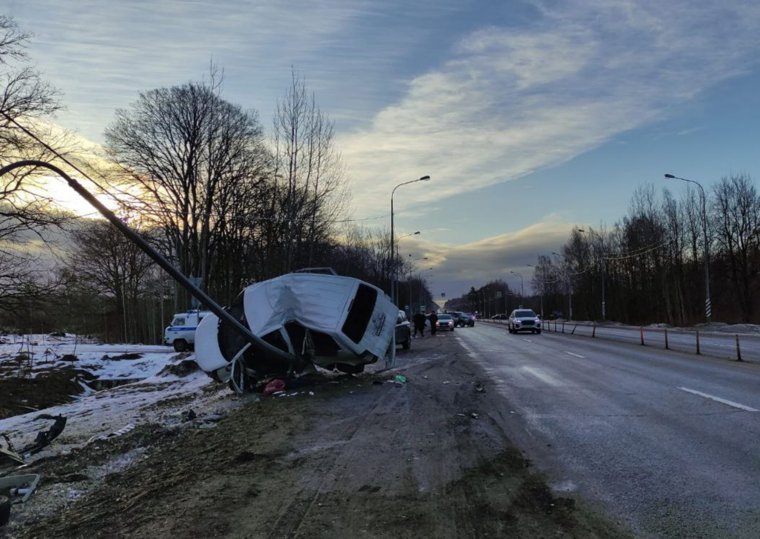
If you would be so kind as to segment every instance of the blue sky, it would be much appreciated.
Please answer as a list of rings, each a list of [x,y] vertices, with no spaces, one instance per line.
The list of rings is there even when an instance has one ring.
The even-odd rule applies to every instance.
[[[518,288],[519,280],[508,272],[521,271],[529,282],[528,264],[562,246],[573,226],[610,225],[624,216],[635,187],[650,183],[682,194],[686,185],[664,183],[665,171],[700,181],[707,187],[730,173],[760,174],[758,135],[760,128],[760,3],[753,1],[659,0],[453,1],[187,1],[5,0],[3,11],[34,35],[29,53],[46,78],[61,90],[66,110],[56,117],[59,124],[97,143],[117,108],[129,107],[141,91],[202,79],[212,58],[225,72],[224,98],[241,106],[258,110],[265,128],[289,81],[292,65],[306,81],[323,111],[333,119],[353,195],[352,216],[371,226],[389,226],[390,191],[397,184],[429,173],[432,181],[401,187],[394,198],[398,236],[420,230],[422,234],[402,239],[401,253],[427,256],[435,291],[451,297],[499,276]]]

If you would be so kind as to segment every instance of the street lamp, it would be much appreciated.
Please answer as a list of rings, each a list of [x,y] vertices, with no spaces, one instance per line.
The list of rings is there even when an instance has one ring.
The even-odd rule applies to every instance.
[[[545,270],[543,264],[540,268],[541,269],[541,275],[538,280],[541,282],[540,293],[540,307],[541,319],[544,319],[543,304],[543,293],[546,281],[545,280]],[[539,266],[532,266],[531,264],[527,264],[528,267],[534,267],[534,269],[538,270]]]
[[[413,308],[412,281],[412,276],[414,263],[419,261],[428,260],[428,257],[419,258],[417,259],[411,260],[412,255],[411,253],[407,255],[410,259],[410,270],[408,279],[409,287],[409,312],[410,316],[415,312]],[[419,232],[415,233],[418,234]]]
[[[663,176],[667,179],[675,179],[695,184],[699,187],[701,194],[701,199],[703,223],[704,246],[705,256],[705,316],[708,323],[711,321],[711,300],[710,291],[709,268],[709,244],[707,232],[706,197],[705,192],[701,184],[697,181],[675,176],[671,174],[666,174]]]
[[[564,284],[566,285],[566,289],[568,293],[568,320],[572,320],[572,284],[571,275],[568,269],[567,261],[564,258],[564,256],[556,252],[551,252],[558,257],[563,259],[562,268],[562,272],[564,279]]]
[[[510,273],[519,277],[521,282],[521,301],[524,296],[523,283],[523,278],[522,274],[512,271],[510,271]]]
[[[394,196],[396,189],[402,186],[417,182],[430,180],[430,176],[426,175],[414,180],[407,181],[396,185],[392,190],[391,199],[391,226],[390,249],[389,253],[391,260],[391,298],[395,305],[397,303],[396,298],[395,283],[396,279],[395,258],[396,258],[394,248]]]

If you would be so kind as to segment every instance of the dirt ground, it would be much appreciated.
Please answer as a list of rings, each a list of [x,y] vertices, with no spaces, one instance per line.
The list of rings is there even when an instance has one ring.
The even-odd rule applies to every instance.
[[[317,376],[295,396],[277,397],[245,396],[246,404],[216,423],[188,421],[184,429],[145,424],[121,437],[90,444],[80,450],[33,464],[22,473],[39,473],[44,478],[36,495],[60,500],[54,514],[35,514],[33,500],[0,535],[9,538],[56,537],[307,537],[311,538],[404,537],[468,538],[497,537],[620,537],[626,535],[612,524],[586,510],[579,501],[553,495],[522,453],[511,445],[501,417],[510,409],[478,368],[470,362],[451,334],[414,340],[411,352],[399,352],[396,369],[351,376]],[[122,455],[125,464],[95,478],[91,470]],[[194,403],[184,403],[189,413]]]

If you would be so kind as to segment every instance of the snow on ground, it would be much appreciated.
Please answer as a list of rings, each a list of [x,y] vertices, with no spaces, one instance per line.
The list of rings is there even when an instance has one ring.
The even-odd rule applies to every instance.
[[[95,439],[124,432],[144,423],[159,423],[167,426],[176,425],[185,421],[190,410],[202,421],[217,419],[244,402],[228,389],[212,381],[205,373],[196,369],[181,377],[163,370],[170,365],[179,366],[183,360],[193,359],[192,355],[175,353],[169,346],[124,344],[100,344],[70,335],[55,337],[44,335],[19,336],[3,335],[0,339],[0,376],[33,376],[44,370],[72,367],[86,371],[110,385],[116,381],[124,384],[97,391],[89,388],[72,402],[0,420],[0,435],[5,435],[17,450],[33,442],[38,432],[47,430],[53,423],[36,418],[42,413],[67,416],[67,424],[62,434],[41,452],[33,456],[32,460],[53,454],[60,454],[85,445]],[[113,359],[124,354],[140,354],[139,359]],[[17,360],[22,353],[28,356],[29,360]],[[77,356],[74,361],[65,359],[67,355]],[[0,447],[7,445],[0,441]]]

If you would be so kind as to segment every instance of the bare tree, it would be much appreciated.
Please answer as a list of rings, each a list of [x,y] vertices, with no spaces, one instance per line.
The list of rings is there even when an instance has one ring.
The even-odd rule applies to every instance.
[[[80,228],[72,233],[74,247],[67,264],[70,271],[86,282],[95,290],[112,301],[112,313],[119,315],[113,317],[120,320],[124,341],[143,340],[141,318],[138,309],[140,299],[144,292],[144,285],[150,269],[154,266],[152,259],[110,223],[103,220],[94,220],[89,222],[84,222]]]
[[[269,155],[264,146],[262,130],[255,112],[248,112],[223,100],[219,94],[221,84],[220,75],[212,68],[210,81],[153,90],[143,93],[129,110],[117,110],[115,123],[106,130],[106,138],[111,156],[133,174],[132,178],[140,188],[139,198],[135,200],[142,214],[148,217],[165,232],[168,248],[177,261],[181,271],[187,275],[199,277],[202,283],[207,283],[213,263],[226,255],[217,252],[218,226],[231,221],[222,219],[218,212],[228,209],[220,197],[249,190],[251,185],[263,181],[268,169]]]
[[[752,285],[758,274],[757,266],[760,247],[760,198],[749,176],[741,174],[722,178],[721,182],[713,189],[715,197],[712,210],[717,242],[721,248],[721,253],[727,260],[731,284],[739,307],[742,322],[750,322],[754,313],[754,297],[756,293]]]
[[[288,271],[299,265],[313,265],[315,255],[315,247],[326,240],[331,232],[331,224],[342,210],[347,193],[339,156],[334,147],[333,125],[317,106],[314,95],[308,95],[304,82],[293,71],[290,86],[284,100],[278,104],[274,120],[273,143],[275,151],[275,194],[269,214],[278,216],[282,221],[282,228],[287,230],[287,234],[281,236],[285,241],[281,249],[284,261],[283,271]]]
[[[26,132],[19,127],[18,121],[37,120],[53,113],[58,109],[55,90],[41,79],[40,75],[27,64],[28,60],[26,48],[30,35],[20,30],[13,19],[0,15],[0,165],[24,158],[49,158],[48,150],[35,142],[28,134],[30,127]],[[33,170],[18,170],[0,177],[0,263],[0,309],[13,309],[19,299],[28,294],[37,295],[41,293],[40,284],[36,282],[29,269],[29,262],[24,256],[23,248],[18,245],[29,239],[28,231],[34,232],[47,225],[60,223],[62,214],[50,212],[49,200],[33,189]],[[43,129],[37,122],[36,130]]]

